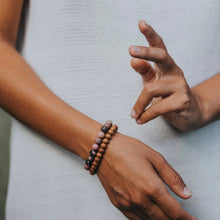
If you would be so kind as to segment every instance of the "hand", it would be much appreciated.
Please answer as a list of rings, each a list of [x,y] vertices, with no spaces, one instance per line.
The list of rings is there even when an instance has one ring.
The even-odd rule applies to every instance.
[[[199,97],[194,94],[190,89],[184,77],[183,71],[176,64],[169,54],[163,41],[160,36],[156,33],[150,25],[147,25],[143,20],[139,22],[139,28],[149,43],[150,47],[138,46],[132,46],[129,48],[129,52],[132,57],[131,62],[131,66],[142,76],[144,87],[133,108],[131,111],[131,117],[135,118],[138,124],[143,124],[161,115],[170,123],[177,128],[184,131],[199,128],[204,120],[203,118],[202,107]],[[148,61],[154,61],[154,69]],[[145,108],[151,103],[152,105],[145,110]]]
[[[124,215],[130,219],[139,220],[147,219],[162,220],[174,219],[183,220],[196,220],[196,218],[192,216],[183,209],[181,207],[175,198],[170,195],[164,183],[168,185],[170,189],[183,199],[187,199],[191,197],[191,191],[187,188],[179,174],[168,164],[164,157],[140,141],[117,132],[110,142],[101,163],[97,174],[111,201]]]

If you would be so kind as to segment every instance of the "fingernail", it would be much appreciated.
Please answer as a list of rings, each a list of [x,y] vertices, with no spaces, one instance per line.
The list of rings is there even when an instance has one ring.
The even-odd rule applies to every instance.
[[[140,48],[136,46],[133,46],[133,51],[137,54],[141,53],[140,52]]]
[[[130,114],[132,118],[135,118],[136,117],[136,113],[134,109],[132,109]]]
[[[141,119],[136,120],[137,123],[140,124],[141,123]]]
[[[183,191],[184,195],[189,196],[193,195],[192,194],[192,192],[188,187],[184,187]]]

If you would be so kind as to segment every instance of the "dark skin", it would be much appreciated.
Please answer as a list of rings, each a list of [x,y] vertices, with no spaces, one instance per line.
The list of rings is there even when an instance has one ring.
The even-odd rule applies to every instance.
[[[182,131],[187,131],[196,129],[203,126],[220,117],[220,101],[219,97],[220,73],[211,78],[201,83],[193,88],[189,87],[185,79],[182,69],[177,65],[169,54],[165,45],[161,37],[155,32],[153,28],[142,20],[139,23],[139,29],[145,37],[149,44],[149,47],[138,46],[136,51],[134,46],[129,47],[129,52],[132,57],[131,61],[131,65],[142,77],[144,87],[131,112],[131,116],[136,119],[137,124],[143,124],[161,115],[171,124]],[[155,68],[150,65],[148,61],[153,61]],[[148,104],[152,104],[150,108]]]
[[[1,107],[14,117],[23,123],[64,148],[76,154],[84,160],[86,159],[93,143],[102,124],[83,114],[63,101],[46,86],[34,72],[28,64],[16,50],[15,47],[16,38],[23,2],[22,0],[0,0],[1,7],[0,8],[0,103]],[[165,186],[166,183],[174,193],[183,199],[187,199],[191,197],[191,193],[188,189],[180,176],[168,163],[163,156],[145,144],[136,139],[117,132],[111,141],[97,173],[98,177],[112,202],[127,218],[136,220],[149,218],[157,220],[179,219],[186,220],[195,220],[196,218],[186,212],[169,192]]]

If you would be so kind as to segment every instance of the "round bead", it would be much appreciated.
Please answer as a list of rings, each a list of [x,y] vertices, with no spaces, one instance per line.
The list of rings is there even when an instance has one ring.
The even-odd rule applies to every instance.
[[[105,134],[108,130],[108,128],[106,126],[102,126],[101,131],[103,131]]]
[[[112,125],[111,129],[114,131],[117,131],[118,127],[117,125]]]
[[[106,138],[104,138],[102,142],[106,144],[110,143],[108,142],[110,141]]]
[[[99,139],[100,138],[104,138],[105,137],[105,133],[102,131],[101,130],[98,134]]]
[[[110,123],[106,122],[104,125],[105,127],[110,128],[112,125],[112,123]]]
[[[89,170],[89,166],[86,164],[85,163],[84,168],[87,170]]]
[[[96,138],[96,141],[94,141],[98,144],[99,144],[103,141],[102,140],[101,138]]]
[[[112,135],[114,134],[114,131],[110,128],[108,131],[109,134]]]
[[[103,143],[101,143],[100,147],[105,149],[107,146],[107,144]]]
[[[101,156],[103,155],[99,152],[97,152],[96,156],[99,158],[103,157]]]
[[[97,150],[99,147],[99,145],[95,143],[95,144],[92,145],[92,149],[95,150]]]
[[[91,156],[95,156],[96,154],[97,153],[93,150],[91,150],[90,153]]]
[[[103,154],[105,151],[104,149],[100,147],[98,151],[99,152]]]
[[[96,168],[93,164],[91,167],[91,169],[95,169]]]
[[[112,120],[109,120],[104,123],[108,123],[112,124]]]
[[[100,162],[101,159],[97,157],[95,157],[94,160],[96,162]]]
[[[111,135],[108,133],[106,133],[105,135],[105,139],[106,138],[110,140],[111,139]]]
[[[86,165],[88,165],[90,167],[92,165],[92,161],[86,160]]]
[[[98,166],[99,163],[95,161],[93,161],[93,165],[96,166]]]
[[[90,171],[88,172],[92,175],[94,175],[94,172]]]
[[[90,154],[88,157],[89,162],[90,161],[94,160],[93,159],[93,158]]]

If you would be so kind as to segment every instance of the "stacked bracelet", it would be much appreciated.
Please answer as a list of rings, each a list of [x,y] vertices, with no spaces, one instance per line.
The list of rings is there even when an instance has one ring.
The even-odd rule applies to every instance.
[[[105,124],[101,127],[101,131],[98,133],[98,137],[96,138],[95,142],[92,146],[92,150],[90,152],[90,156],[89,154],[88,158],[85,163],[85,169],[89,170],[90,174],[93,175],[97,172],[98,166],[99,166],[108,144],[111,138],[114,134],[117,131],[118,127],[117,125],[112,125],[112,121],[108,120],[110,121],[106,121]]]

